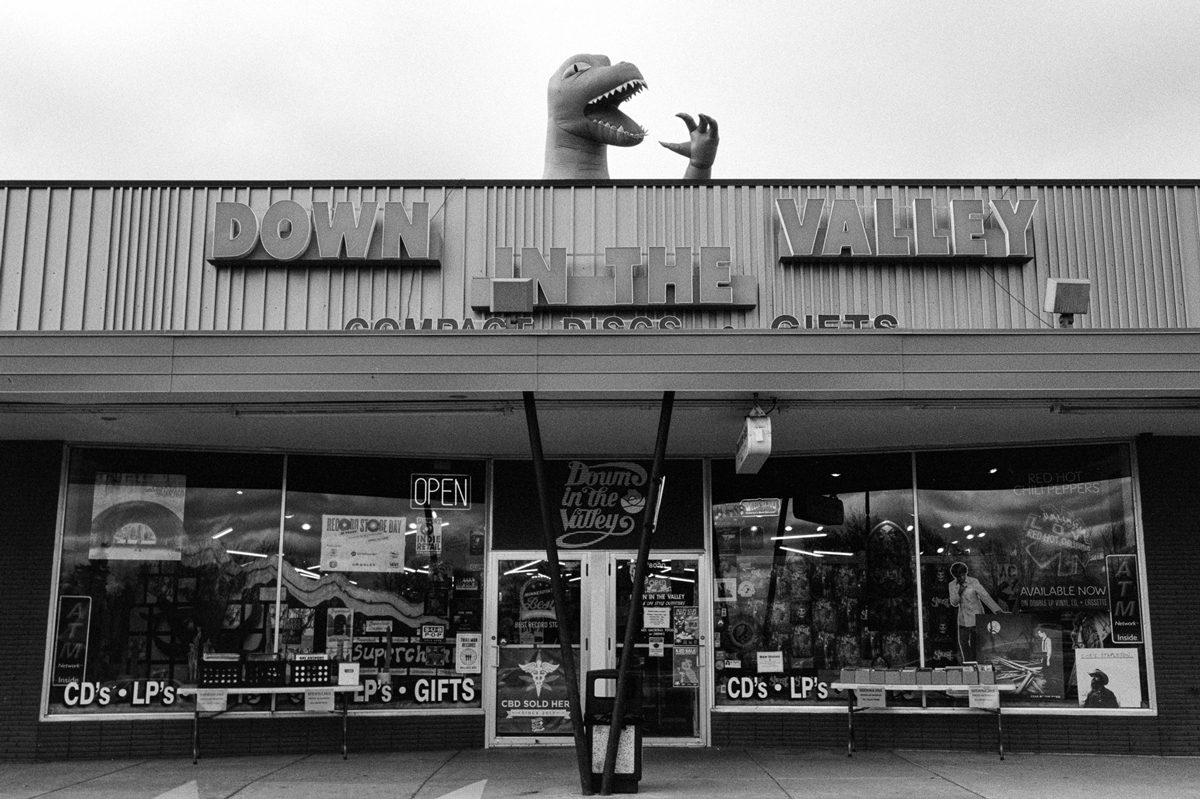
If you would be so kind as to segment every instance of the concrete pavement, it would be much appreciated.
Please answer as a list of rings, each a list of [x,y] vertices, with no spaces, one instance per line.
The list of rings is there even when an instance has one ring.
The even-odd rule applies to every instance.
[[[1099,755],[1036,755],[1011,753],[1001,762],[995,753],[916,750],[860,751],[849,759],[843,750],[766,747],[710,749],[646,748],[639,795],[648,799],[747,797],[751,799],[784,799],[920,797],[924,799],[1013,799],[1200,798],[1200,759]],[[347,761],[336,754],[286,755],[203,759],[195,766],[190,759],[0,763],[0,799],[289,799],[562,799],[581,796],[573,748],[472,750],[390,753],[352,753]]]

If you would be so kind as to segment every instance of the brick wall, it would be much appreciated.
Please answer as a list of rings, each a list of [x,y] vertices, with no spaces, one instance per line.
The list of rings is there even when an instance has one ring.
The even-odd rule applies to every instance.
[[[0,665],[0,758],[31,758],[37,755],[37,732],[50,597],[51,579],[62,452],[62,444],[46,442],[0,442],[0,549],[3,553],[4,579],[0,580],[0,604],[6,625]]]

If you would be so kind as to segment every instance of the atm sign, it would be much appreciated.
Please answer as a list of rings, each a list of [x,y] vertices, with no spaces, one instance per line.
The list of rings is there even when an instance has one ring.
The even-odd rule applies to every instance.
[[[471,509],[471,479],[469,475],[444,474],[413,474],[410,483],[410,508],[415,509],[429,509],[433,510],[454,509]]]

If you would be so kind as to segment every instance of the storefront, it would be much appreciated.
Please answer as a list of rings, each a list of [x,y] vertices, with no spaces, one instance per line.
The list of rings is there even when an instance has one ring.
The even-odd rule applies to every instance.
[[[653,744],[838,746],[844,737],[846,698],[830,687],[844,668],[929,669],[979,664],[1018,689],[1004,698],[1008,746],[1014,750],[1200,754],[1200,706],[1190,682],[1197,623],[1189,578],[1200,564],[1190,516],[1200,430],[1200,218],[1193,184],[605,184],[468,182],[432,185],[0,185],[0,521],[14,567],[0,594],[19,643],[0,666],[3,758],[185,753],[197,685],[269,685],[315,669],[352,665],[351,749],[569,744],[565,684],[522,395],[531,391],[538,405],[579,671],[614,667],[622,645],[661,397],[674,392],[675,411],[636,648],[645,739]],[[331,719],[309,713],[303,694],[231,694],[206,746],[219,752],[321,749]],[[865,735],[935,747],[977,746],[988,725],[950,691],[898,693]],[[748,416],[766,431],[750,464],[736,454]]]

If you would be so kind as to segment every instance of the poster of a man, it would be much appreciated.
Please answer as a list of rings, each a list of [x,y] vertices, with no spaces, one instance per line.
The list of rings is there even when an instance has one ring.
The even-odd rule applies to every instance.
[[[969,575],[967,563],[959,561],[950,566],[952,579],[949,584],[949,600],[952,607],[958,608],[958,643],[960,663],[964,664],[977,662],[976,616],[988,610],[994,613],[1008,613],[991,596],[979,580]]]
[[[1049,698],[1062,698],[1064,694],[1064,673],[1062,647],[1062,633],[1060,628],[1055,625],[1045,624],[1038,624],[1035,630],[1035,659],[1040,667],[1043,680],[1042,687],[1042,696]]]
[[[1120,706],[1115,694],[1108,688],[1109,678],[1104,671],[1097,669],[1089,673],[1091,680],[1091,687],[1084,699],[1083,706],[1090,708],[1115,708]]]
[[[1141,676],[1140,655],[1136,648],[1081,648],[1075,650],[1075,664],[1078,687],[1078,701],[1080,707],[1099,709],[1142,707],[1144,694]]]

